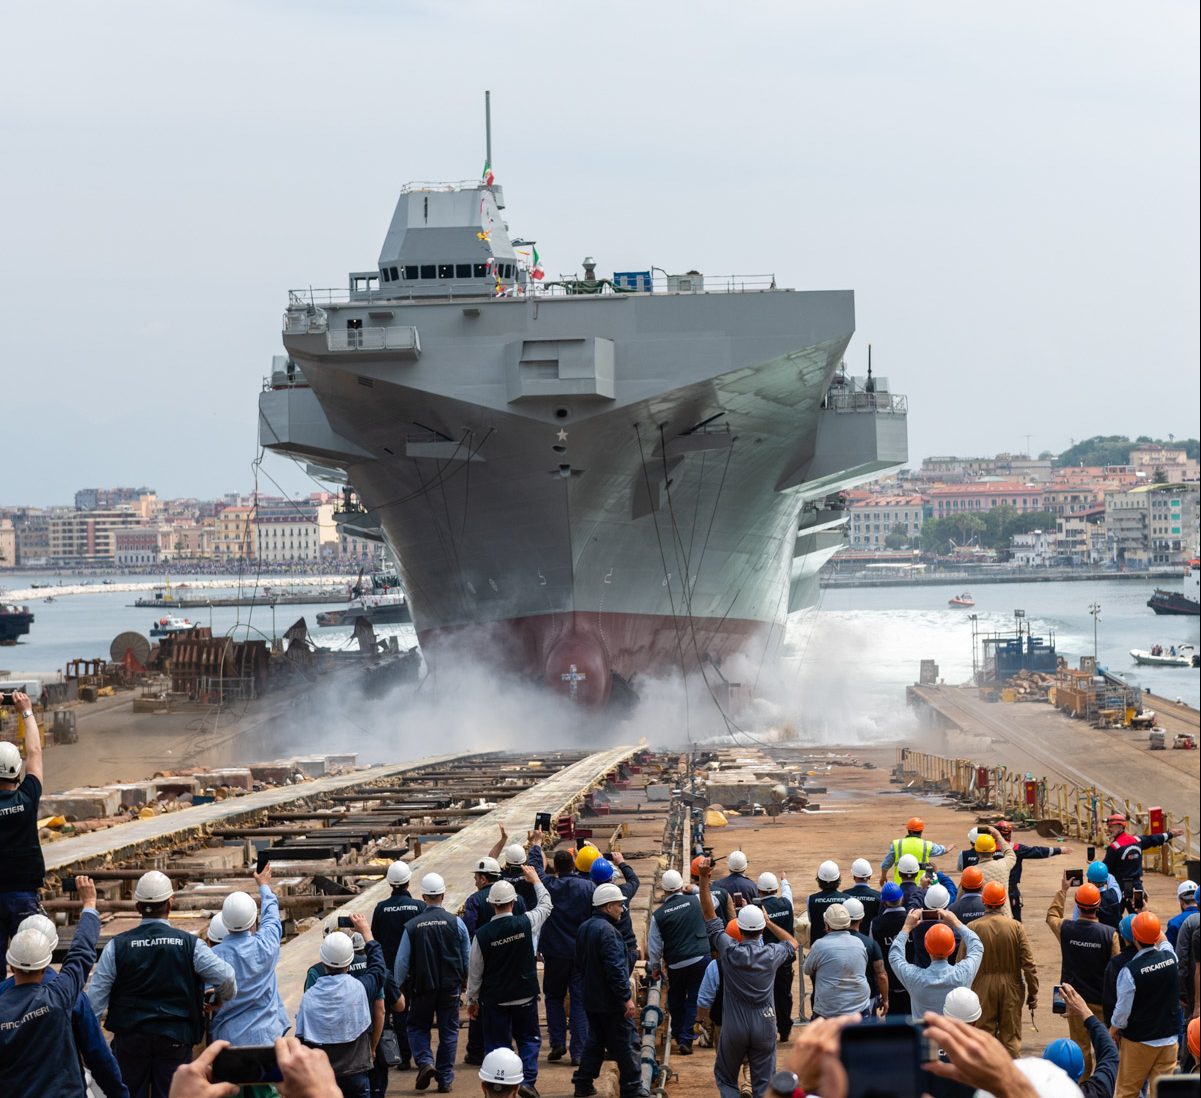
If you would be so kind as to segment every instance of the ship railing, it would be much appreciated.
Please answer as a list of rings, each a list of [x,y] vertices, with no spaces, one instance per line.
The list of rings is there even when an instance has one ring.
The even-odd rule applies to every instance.
[[[851,413],[877,413],[907,415],[907,396],[884,392],[844,392],[832,391],[828,392],[822,406],[827,410],[842,414]]]
[[[390,326],[355,329],[332,329],[327,332],[327,346],[329,351],[363,351],[386,350],[406,351],[415,354],[419,353],[420,347],[416,328],[411,326]]]

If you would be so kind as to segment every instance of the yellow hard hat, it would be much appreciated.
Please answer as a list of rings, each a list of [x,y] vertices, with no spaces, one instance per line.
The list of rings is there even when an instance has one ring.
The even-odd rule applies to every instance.
[[[979,834],[975,843],[975,850],[979,853],[994,853],[996,849],[996,843],[991,834]]]
[[[600,855],[599,850],[593,846],[582,846],[576,855],[575,860],[575,865],[577,870],[582,873],[588,873],[593,863]]]

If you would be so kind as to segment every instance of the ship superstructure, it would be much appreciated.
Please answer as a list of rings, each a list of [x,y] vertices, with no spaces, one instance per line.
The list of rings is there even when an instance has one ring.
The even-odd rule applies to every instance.
[[[411,184],[403,188],[375,268],[351,273],[346,291],[293,291],[284,315],[283,347],[260,399],[260,442],[346,484],[343,529],[386,541],[397,561],[423,651],[434,664],[446,648],[536,678],[592,707],[636,689],[640,677],[675,669],[717,678],[735,652],[760,662],[780,639],[786,614],[813,603],[818,568],[843,544],[838,493],[906,461],[906,402],[882,378],[854,379],[839,368],[855,325],[851,291],[801,292],[777,288],[774,277],[716,279],[695,272],[655,279],[649,269],[600,278],[589,260],[582,276],[543,284],[508,235],[502,188],[483,180],[448,184]]]

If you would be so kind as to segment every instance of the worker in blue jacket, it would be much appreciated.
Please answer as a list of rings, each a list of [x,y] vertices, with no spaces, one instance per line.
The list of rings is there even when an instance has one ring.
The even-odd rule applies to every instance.
[[[55,979],[46,979],[55,945],[37,929],[19,930],[8,944],[6,959],[14,974],[13,986],[0,996],[0,1074],[4,1094],[50,1098],[86,1098],[86,1087],[73,1030],[74,1009],[95,959],[100,927],[94,883],[86,876],[75,877],[75,890],[84,907],[65,961]]]

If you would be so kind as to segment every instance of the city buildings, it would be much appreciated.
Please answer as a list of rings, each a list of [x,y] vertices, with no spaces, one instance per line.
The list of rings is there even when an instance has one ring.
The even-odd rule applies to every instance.
[[[848,506],[850,544],[852,548],[900,548],[899,544],[888,544],[889,535],[896,533],[895,543],[903,537],[905,543],[909,543],[920,537],[925,501],[920,494],[904,495],[868,495],[864,498],[853,499]]]

